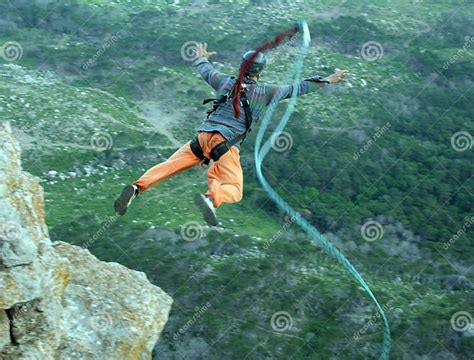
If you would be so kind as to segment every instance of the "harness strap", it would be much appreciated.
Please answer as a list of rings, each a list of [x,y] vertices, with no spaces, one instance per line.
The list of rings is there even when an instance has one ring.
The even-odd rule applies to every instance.
[[[242,143],[245,139],[246,135],[251,131],[251,127],[252,123],[253,120],[249,102],[247,98],[245,89],[242,89],[240,96],[241,102],[241,104],[244,109],[245,118],[246,122],[246,129],[244,133],[241,135],[243,135],[242,139],[240,143],[242,144]],[[234,144],[238,142],[241,140],[237,140]],[[238,135],[237,138],[239,137]]]
[[[207,158],[204,154],[197,135],[190,143],[191,150],[195,156],[199,158],[202,162],[202,164],[207,165],[210,163],[211,159],[215,162],[219,160],[221,156],[222,156],[230,150],[230,148],[243,139],[245,134],[240,134],[231,140],[227,140],[222,142],[218,144],[211,150],[210,154],[210,158]]]
[[[204,105],[212,101],[218,100],[215,98],[208,98],[210,99],[206,99],[202,101],[203,106]]]
[[[229,151],[231,147],[235,145],[239,142],[243,142],[245,138],[247,132],[240,134],[235,137],[232,139],[224,141],[218,144],[211,150],[211,154],[210,154],[213,161],[216,161],[228,151]]]
[[[226,102],[228,98],[228,94],[223,94],[219,96],[220,97],[203,100],[203,105],[213,101],[213,105],[211,109],[207,110],[207,117],[208,119],[210,115],[215,112],[220,105]]]
[[[251,131],[252,120],[252,114],[249,102],[246,93],[245,88],[242,88],[240,96],[241,104],[244,110],[246,125],[246,129],[243,133],[238,135],[231,139],[223,141],[215,146],[210,153],[210,159],[204,156],[204,154],[199,142],[198,135],[190,142],[191,149],[195,156],[202,160],[202,164],[208,165],[211,159],[216,162],[226,153],[230,150],[230,148],[238,143],[242,144],[245,139],[247,134]],[[208,112],[208,116],[217,109],[219,105],[227,100],[227,94],[217,99],[208,99],[204,101],[209,102],[214,100],[214,107]]]
[[[208,165],[210,161],[210,159],[204,156],[204,154],[199,142],[198,136],[196,136],[190,143],[190,147],[193,154],[201,160],[203,164]]]

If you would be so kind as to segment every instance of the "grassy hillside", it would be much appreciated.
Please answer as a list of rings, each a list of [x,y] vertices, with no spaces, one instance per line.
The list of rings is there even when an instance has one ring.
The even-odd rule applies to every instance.
[[[206,172],[196,167],[161,184],[139,197],[125,217],[116,218],[111,205],[120,189],[189,139],[207,110],[200,102],[212,94],[180,52],[187,41],[208,41],[210,50],[217,50],[215,67],[233,75],[242,53],[303,17],[308,21],[313,39],[302,75],[328,74],[338,69],[349,69],[352,75],[346,84],[300,98],[288,129],[294,145],[286,152],[272,152],[265,163],[265,173],[284,198],[336,244],[358,268],[386,309],[394,340],[392,359],[469,359],[474,344],[472,330],[456,331],[451,323],[454,314],[473,309],[472,174],[473,150],[452,142],[460,131],[471,145],[474,126],[472,74],[474,41],[473,4],[453,2],[417,3],[368,1],[118,1],[13,1],[0,5],[0,43],[18,41],[24,54],[20,58],[0,64],[0,118],[11,122],[22,144],[24,168],[41,178],[45,190],[47,221],[52,238],[88,247],[97,257],[141,270],[176,300],[171,318],[156,349],[156,359],[376,359],[381,349],[381,324],[361,289],[272,204],[257,182],[253,167],[253,132],[242,148],[242,161],[245,172],[244,201],[218,209],[221,223],[217,228],[206,227],[192,201],[194,193],[206,190]],[[282,83],[296,53],[292,47],[269,53],[269,65],[261,80],[267,83]],[[369,221],[377,221],[383,228],[383,236],[375,241],[365,241],[360,228]],[[370,41],[380,44],[375,53],[364,52],[364,44]],[[280,313],[289,322],[278,329],[274,320]],[[282,103],[276,117],[286,108]]]

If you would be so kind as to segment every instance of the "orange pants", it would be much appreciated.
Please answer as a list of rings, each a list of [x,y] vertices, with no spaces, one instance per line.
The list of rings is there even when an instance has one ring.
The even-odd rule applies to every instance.
[[[231,203],[241,201],[243,193],[243,174],[240,162],[240,156],[238,147],[232,146],[230,150],[221,157],[217,162],[213,162],[208,171],[208,190],[205,194],[210,197],[213,203],[216,208],[225,203]],[[187,142],[170,157],[165,161],[149,169],[136,181],[132,184],[139,186],[141,192],[178,173],[199,164],[201,160],[195,156],[190,147],[190,142]],[[203,150],[204,155],[209,158],[211,149],[216,145],[226,139],[220,133],[214,132],[199,132],[199,142]]]

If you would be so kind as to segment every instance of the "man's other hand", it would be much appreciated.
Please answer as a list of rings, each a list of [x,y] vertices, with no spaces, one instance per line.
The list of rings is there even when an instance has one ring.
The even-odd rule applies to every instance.
[[[344,80],[345,77],[349,75],[349,72],[346,70],[340,70],[331,75],[329,75],[326,79],[332,84],[337,83]]]
[[[198,58],[203,57],[208,58],[216,54],[216,52],[208,52],[207,49],[207,43],[198,43],[197,49],[194,50],[197,59]]]

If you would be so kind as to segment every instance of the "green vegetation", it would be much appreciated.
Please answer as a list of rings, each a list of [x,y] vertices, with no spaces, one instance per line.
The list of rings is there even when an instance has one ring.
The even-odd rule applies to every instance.
[[[303,75],[326,74],[346,67],[352,74],[346,85],[300,98],[288,129],[294,143],[289,151],[272,153],[265,162],[265,174],[283,197],[344,251],[386,307],[394,338],[393,359],[450,358],[469,359],[474,337],[451,329],[452,314],[472,309],[472,262],[472,200],[473,150],[457,151],[451,143],[454,133],[474,134],[473,111],[474,35],[473,4],[450,1],[433,3],[393,1],[388,4],[374,0],[344,1],[199,1],[97,0],[39,1],[11,0],[0,5],[0,44],[16,40],[24,48],[21,59],[0,65],[0,118],[11,122],[22,144],[24,167],[42,180],[45,191],[47,221],[52,239],[86,246],[98,257],[144,271],[152,281],[170,294],[175,301],[171,317],[155,352],[158,359],[377,359],[381,346],[381,322],[364,328],[376,313],[354,281],[292,225],[288,231],[280,231],[288,221],[262,191],[253,170],[253,131],[242,148],[242,161],[245,172],[244,201],[218,209],[223,226],[213,230],[203,225],[199,239],[185,242],[182,231],[186,225],[203,222],[193,203],[193,194],[206,188],[205,172],[197,168],[172,178],[139,197],[125,218],[113,219],[112,202],[120,189],[152,165],[163,160],[192,135],[206,108],[199,103],[212,92],[181,57],[181,46],[188,41],[208,41],[210,49],[218,51],[216,68],[234,74],[242,53],[303,17],[308,21],[313,39]],[[295,52],[291,47],[286,52],[269,52],[270,63],[261,81],[282,82]],[[372,219],[383,225],[384,236],[370,243],[361,237],[361,225]],[[280,333],[271,328],[271,316],[282,310],[291,315],[292,327]],[[371,62],[361,52],[362,45],[373,40],[383,47],[383,56]],[[182,335],[178,332],[209,302],[208,308]],[[275,116],[281,115],[286,107],[282,104]],[[453,276],[456,287],[446,285]]]

